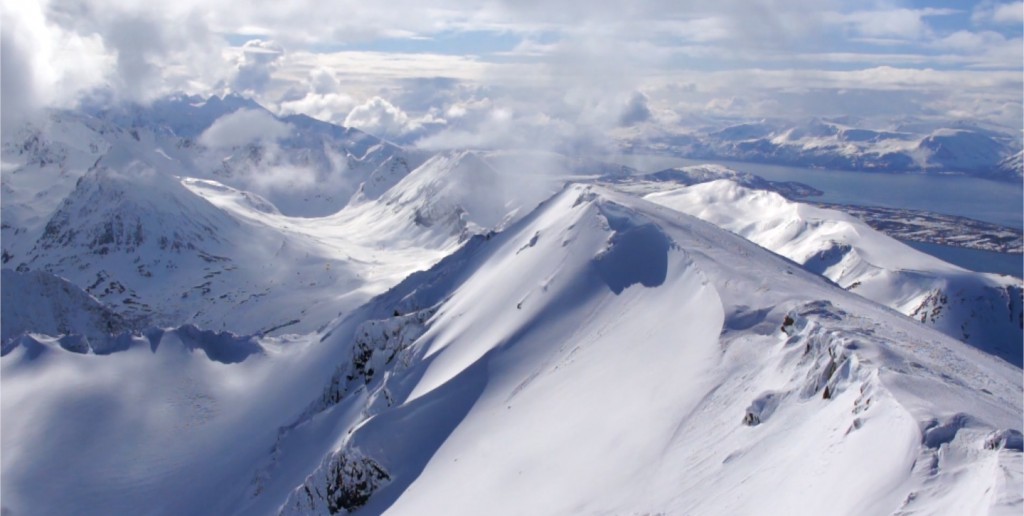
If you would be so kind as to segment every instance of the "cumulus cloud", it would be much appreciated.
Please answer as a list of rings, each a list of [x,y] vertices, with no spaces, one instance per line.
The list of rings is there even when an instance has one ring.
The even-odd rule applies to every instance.
[[[0,5],[0,20],[3,42],[3,85],[2,98],[5,124],[13,116],[44,107],[72,107],[84,98],[101,98],[145,102],[172,91],[205,91],[224,76],[225,62],[220,56],[218,39],[209,29],[204,18],[189,10],[177,10],[164,4],[155,5],[109,0],[38,0],[19,2],[7,2]]]
[[[249,40],[241,48],[241,53],[237,61],[235,75],[232,81],[233,90],[252,94],[262,92],[270,80],[284,52],[283,48],[272,41],[262,40]]]
[[[932,8],[918,9],[895,8],[893,9],[866,10],[843,13],[830,13],[828,19],[831,23],[845,25],[858,36],[868,38],[892,38],[898,40],[917,39],[930,35],[933,31],[926,18],[956,14],[957,10]]]
[[[353,97],[340,91],[342,86],[331,71],[321,66],[313,69],[309,74],[308,79],[300,85],[294,86],[295,92],[291,97],[281,101],[278,107],[279,115],[304,114],[325,121],[337,124],[343,124],[348,112],[358,104]]]
[[[1013,25],[1020,27],[1024,20],[1024,2],[997,3],[992,1],[983,1],[976,6],[972,14],[972,19],[975,23],[982,24]]]
[[[492,2],[395,0],[386,4],[339,4],[303,0],[265,3],[258,9],[239,9],[237,3],[193,0],[157,4],[128,0],[33,0],[2,3],[4,126],[22,105],[69,106],[100,88],[112,89],[109,99],[145,100],[173,90],[208,93],[230,89],[246,93],[281,114],[302,113],[333,122],[356,126],[397,141],[462,142],[496,145],[500,137],[480,138],[478,131],[503,131],[507,142],[602,140],[602,133],[672,120],[671,112],[742,113],[743,109],[784,114],[802,90],[873,91],[944,105],[965,99],[983,114],[1020,101],[1022,2],[981,0],[969,9],[916,8],[920,3],[842,0],[638,0],[626,6],[615,2],[497,0]],[[714,99],[749,99],[745,108]]]
[[[401,140],[423,130],[425,126],[431,126],[444,125],[445,121],[430,114],[417,118],[410,117],[406,112],[381,97],[374,97],[366,102],[353,108],[345,119],[343,125],[356,128],[383,138],[389,138]]]
[[[1011,2],[1013,3],[1002,4],[996,7],[993,12],[992,19],[995,23],[1008,24],[1015,24],[1019,25],[1024,22],[1024,2]]]
[[[40,0],[46,21],[66,34],[84,38],[95,38],[102,46],[105,57],[113,62],[113,68],[104,71],[105,85],[116,98],[144,102],[171,91],[208,86],[222,77],[224,64],[218,50],[224,43],[210,29],[205,18],[194,10],[162,4],[151,5],[111,0]],[[65,50],[69,59],[80,59],[79,55]],[[79,85],[71,85],[72,90],[80,89]]]
[[[113,70],[115,60],[98,34],[83,35],[66,30],[48,18],[44,4],[33,2],[7,2],[0,5],[2,57],[0,61],[2,116],[5,130],[37,108],[48,106],[69,107],[87,92],[102,85],[106,76]]]
[[[652,114],[648,104],[648,97],[640,92],[634,92],[629,98],[619,118],[619,125],[624,126],[634,125],[648,121],[652,118]]]
[[[288,124],[281,122],[265,111],[250,109],[242,109],[223,116],[218,119],[200,135],[199,141],[202,145],[213,148],[232,148],[256,142],[273,142],[286,137],[290,134],[291,128]]]
[[[280,105],[280,115],[304,114],[320,120],[345,126],[345,121],[348,114],[357,103],[350,95],[342,93],[318,93],[310,92],[301,98],[294,100],[283,101]]]

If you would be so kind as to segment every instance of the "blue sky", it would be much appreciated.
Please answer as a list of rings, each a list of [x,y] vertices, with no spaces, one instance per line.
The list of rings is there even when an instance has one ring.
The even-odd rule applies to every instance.
[[[396,0],[378,6],[363,2],[188,0],[162,6],[140,0],[38,0],[31,2],[7,2],[2,5],[3,106],[68,107],[101,91],[114,98],[143,102],[174,90],[205,94],[239,91],[282,113],[300,112],[339,123],[360,124],[397,136],[411,137],[440,127],[464,134],[513,126],[550,129],[591,125],[594,131],[619,130],[625,109],[648,110],[647,122],[674,128],[712,118],[796,117],[854,114],[979,120],[1021,130],[1024,4],[1018,1],[721,0],[713,4],[695,0],[585,1],[493,0],[469,2],[462,0]]]

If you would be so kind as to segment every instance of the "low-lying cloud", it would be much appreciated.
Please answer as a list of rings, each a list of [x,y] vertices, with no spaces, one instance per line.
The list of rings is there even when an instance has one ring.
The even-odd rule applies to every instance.
[[[374,97],[366,102],[353,108],[348,114],[344,121],[345,126],[357,128],[382,138],[403,141],[430,126],[439,126],[445,124],[445,120],[435,117],[429,113],[424,116],[416,118],[411,117],[403,110],[380,97]]]
[[[398,142],[495,141],[501,136],[475,134],[489,129],[511,131],[506,140],[517,143],[553,136],[576,142],[612,130],[710,116],[803,116],[807,110],[792,110],[792,97],[804,91],[861,91],[864,101],[897,105],[892,99],[913,99],[907,105],[916,113],[930,103],[932,116],[971,117],[1019,128],[1024,6],[1020,1],[983,0],[967,9],[924,7],[918,4],[840,0],[728,0],[712,3],[695,0],[642,0],[625,5],[612,2],[571,2],[438,0],[427,6],[412,0],[396,0],[387,4],[326,4],[309,0],[267,4],[256,10],[232,0],[184,0],[167,5],[115,0],[42,0],[2,4],[4,125],[24,107],[69,107],[103,89],[102,98],[143,102],[172,91],[204,94],[241,91],[279,114],[304,113],[336,123],[345,123]],[[491,106],[475,113],[469,103],[487,101]]]
[[[209,148],[232,148],[254,143],[273,142],[286,137],[290,134],[292,129],[289,125],[278,120],[270,114],[264,111],[252,109],[242,109],[226,115],[218,119],[199,136],[199,143]]]

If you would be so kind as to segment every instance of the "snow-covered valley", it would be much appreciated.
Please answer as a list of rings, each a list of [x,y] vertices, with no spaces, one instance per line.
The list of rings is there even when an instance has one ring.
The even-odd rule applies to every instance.
[[[1019,514],[1024,506],[1023,293],[1020,279],[970,272],[916,251],[845,214],[793,201],[777,193],[810,193],[799,183],[769,183],[719,167],[698,167],[644,176],[624,167],[537,151],[447,151],[431,155],[313,119],[274,116],[244,99],[175,97],[141,108],[99,113],[59,112],[3,145],[3,329],[0,455],[4,514]],[[239,120],[264,131],[235,139]]]

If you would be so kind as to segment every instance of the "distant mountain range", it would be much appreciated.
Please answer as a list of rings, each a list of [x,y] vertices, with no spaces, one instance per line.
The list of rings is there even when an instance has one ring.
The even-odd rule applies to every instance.
[[[744,161],[814,168],[884,172],[956,173],[996,180],[1020,182],[1024,172],[1021,162],[1021,136],[1007,129],[985,127],[967,122],[940,123],[909,119],[892,122],[883,128],[861,126],[865,122],[849,117],[834,119],[817,118],[801,122],[785,120],[765,120],[732,124],[722,123],[678,130],[646,127],[620,132],[619,141],[623,151],[635,153],[665,153],[688,158]]]

